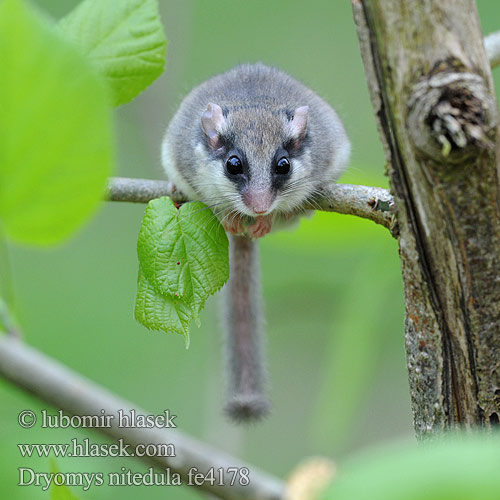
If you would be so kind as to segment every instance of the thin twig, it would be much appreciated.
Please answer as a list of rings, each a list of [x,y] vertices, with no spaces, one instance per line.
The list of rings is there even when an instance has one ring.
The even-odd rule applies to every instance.
[[[500,31],[498,31],[487,35],[484,39],[484,43],[491,68],[494,68],[500,65]]]
[[[353,215],[371,220],[389,229],[393,227],[393,198],[389,191],[382,188],[343,184],[334,184],[331,186],[323,189],[321,196],[316,198],[307,208]],[[146,203],[158,197],[169,196],[176,202],[187,201],[180,192],[172,192],[172,184],[166,181],[125,178],[112,178],[108,186],[107,199],[111,201],[123,201],[141,203]]]
[[[10,312],[6,302],[0,297],[0,332],[4,331],[9,335],[16,338],[22,338],[21,332]]]
[[[155,180],[135,178],[125,178],[118,177],[110,179],[106,197],[107,201],[121,201],[137,203],[147,203],[153,199],[166,196],[170,197],[175,201],[181,202],[186,201],[185,197],[179,192],[174,190],[172,183],[162,180]]]
[[[21,334],[20,330],[11,312],[14,304],[14,299],[13,282],[11,272],[11,268],[9,256],[9,250],[7,246],[7,242],[1,221],[0,222],[0,331],[4,331],[9,335],[20,338]]]
[[[394,199],[387,189],[353,185],[335,184],[324,190],[324,196],[307,208],[320,208],[321,210],[353,215],[371,220],[392,230],[394,222],[393,217]],[[110,182],[107,195],[108,201],[121,201],[145,203],[162,196],[169,196],[177,202],[187,201],[180,192],[172,192],[172,184],[166,181],[141,179],[113,178]],[[487,35],[484,39],[486,50],[491,67],[494,68],[500,65],[500,31]]]
[[[212,469],[216,474],[220,467],[226,472],[225,476],[227,480],[224,486],[204,482],[199,488],[224,500],[283,500],[284,484],[279,480],[223,452],[194,439],[173,428],[150,428],[118,427],[118,411],[122,410],[126,415],[133,409],[137,415],[146,415],[151,413],[138,408],[71,370],[62,364],[15,339],[4,335],[0,335],[0,374],[17,386],[26,390],[45,402],[72,415],[102,415],[101,410],[107,415],[114,415],[110,427],[103,427],[94,429],[117,440],[122,439],[125,444],[129,444],[132,452],[138,444],[174,444],[176,457],[137,457],[164,471],[167,467],[172,473],[178,472],[182,477],[184,485],[188,482],[188,470],[195,467],[199,472],[206,473]],[[249,468],[250,483],[246,486],[240,485],[238,479],[230,486],[231,475],[227,468],[244,468]]]
[[[394,213],[395,209],[393,197],[388,190],[377,187],[371,187],[359,185],[341,184],[334,184],[327,188],[323,188],[321,195],[311,205],[305,208],[314,208],[329,212],[352,215],[368,219],[387,228],[392,230],[394,225]]]

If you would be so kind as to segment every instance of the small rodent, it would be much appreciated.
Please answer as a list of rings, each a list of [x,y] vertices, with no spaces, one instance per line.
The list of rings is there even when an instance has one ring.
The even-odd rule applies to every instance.
[[[227,343],[230,395],[226,410],[235,420],[257,418],[267,412],[268,404],[263,392],[265,381],[261,344],[262,317],[260,303],[260,285],[257,246],[254,240],[268,233],[275,222],[288,221],[303,212],[303,203],[314,200],[320,189],[336,180],[347,165],[350,153],[350,143],[342,123],[334,110],[312,90],[280,70],[259,63],[242,65],[209,79],[197,87],[184,99],[168,127],[162,146],[162,161],[169,180],[189,199],[202,201],[210,206],[230,235],[230,279],[225,288],[225,314],[228,333]]]

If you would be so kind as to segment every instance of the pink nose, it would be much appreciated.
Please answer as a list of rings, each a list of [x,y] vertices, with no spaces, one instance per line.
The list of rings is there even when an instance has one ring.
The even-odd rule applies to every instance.
[[[250,190],[243,194],[243,199],[245,203],[255,214],[260,215],[266,213],[269,209],[272,203],[272,195],[269,190],[264,190],[254,191]]]

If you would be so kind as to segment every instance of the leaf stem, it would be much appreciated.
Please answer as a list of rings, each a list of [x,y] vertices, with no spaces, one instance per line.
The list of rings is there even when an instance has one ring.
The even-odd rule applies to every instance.
[[[17,328],[10,312],[14,306],[14,299],[13,282],[7,241],[1,220],[0,223],[0,330],[14,336],[19,336],[19,330]]]

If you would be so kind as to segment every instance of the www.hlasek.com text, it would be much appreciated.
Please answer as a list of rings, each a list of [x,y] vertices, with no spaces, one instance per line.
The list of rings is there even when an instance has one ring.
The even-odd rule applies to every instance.
[[[171,443],[153,443],[132,445],[124,442],[121,438],[115,443],[95,443],[86,438],[80,441],[74,438],[68,443],[21,443],[17,445],[21,455],[23,458],[36,457],[47,457],[51,456],[60,457],[175,457],[175,446]]]

